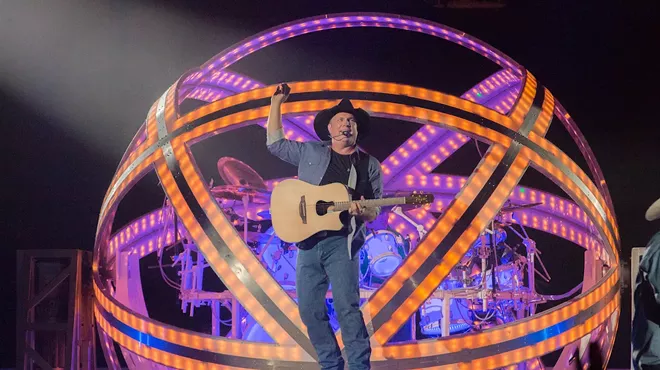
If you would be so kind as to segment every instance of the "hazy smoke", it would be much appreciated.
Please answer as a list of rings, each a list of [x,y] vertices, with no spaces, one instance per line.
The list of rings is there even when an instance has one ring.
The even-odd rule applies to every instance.
[[[80,1],[48,1],[34,2],[21,0],[0,2],[0,88],[63,125],[62,129],[114,158],[118,158],[145,117],[150,106],[168,86],[187,70],[200,65],[222,49],[252,32],[233,31],[194,17],[190,14],[182,14],[166,9],[118,1],[96,2]]]

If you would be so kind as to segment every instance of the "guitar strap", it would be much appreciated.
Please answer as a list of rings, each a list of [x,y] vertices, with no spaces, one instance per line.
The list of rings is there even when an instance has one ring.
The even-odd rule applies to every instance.
[[[353,260],[352,259],[352,244],[353,238],[356,232],[356,221],[355,216],[351,216],[350,221],[350,232],[347,238],[347,244],[349,259]],[[355,167],[355,161],[351,160],[351,167],[348,180],[347,186],[354,191],[356,190],[357,178],[357,171]]]

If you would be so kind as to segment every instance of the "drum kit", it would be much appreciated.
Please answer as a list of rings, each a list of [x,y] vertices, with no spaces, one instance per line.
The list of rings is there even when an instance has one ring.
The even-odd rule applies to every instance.
[[[480,330],[487,326],[522,318],[534,312],[536,304],[541,302],[534,290],[534,275],[539,274],[545,276],[534,268],[534,255],[539,262],[534,243],[527,235],[522,225],[516,222],[514,212],[519,209],[533,207],[539,204],[508,205],[503,208],[487,230],[475,242],[433,294],[422,306],[412,320],[418,320],[419,332],[426,337],[443,336],[475,330]],[[211,187],[210,191],[236,229],[264,266],[289,294],[295,299],[297,247],[292,243],[285,243],[278,238],[271,225],[268,209],[270,193],[264,179],[248,165],[234,158],[224,157],[218,161],[218,171],[225,184]],[[369,296],[392,275],[427,232],[425,227],[415,222],[401,205],[382,209],[384,214],[396,214],[410,224],[419,233],[419,238],[404,237],[381,219],[368,224],[367,236],[359,255],[360,263],[361,293],[364,299]],[[232,313],[241,312],[241,318],[232,318],[232,326],[239,325],[241,330],[232,330],[233,334],[244,340],[272,342],[266,333],[247,313],[232,309]],[[521,237],[525,252],[520,253],[506,243],[510,238],[506,230],[513,230],[512,234]],[[332,312],[331,297],[327,301],[332,326],[337,328],[338,324]],[[411,334],[403,340],[415,340],[416,330],[410,330]],[[498,298],[500,292],[508,292],[507,299]],[[532,273],[523,274],[525,269],[531,269]],[[516,225],[522,232],[515,230]],[[182,290],[181,296],[187,296]],[[183,277],[187,272],[181,271]]]

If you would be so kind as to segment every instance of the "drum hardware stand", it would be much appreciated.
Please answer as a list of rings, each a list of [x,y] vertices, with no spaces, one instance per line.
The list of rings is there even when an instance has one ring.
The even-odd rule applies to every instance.
[[[537,294],[535,288],[536,273],[544,280],[549,281],[549,277],[546,269],[539,257],[541,253],[537,248],[535,241],[528,237],[525,229],[521,226],[523,235],[512,227],[512,223],[517,223],[513,217],[509,217],[510,222],[502,226],[507,226],[522,239],[522,243],[526,249],[526,256],[520,255],[503,241],[502,244],[513,253],[513,263],[517,265],[516,271],[511,278],[513,285],[513,291],[498,292],[498,287],[501,282],[496,277],[498,262],[497,250],[496,221],[492,221],[490,227],[485,229],[480,238],[481,244],[476,251],[475,257],[481,260],[481,283],[477,286],[469,288],[469,268],[465,266],[457,266],[462,275],[463,289],[455,289],[447,291],[434,291],[433,298],[442,298],[441,334],[445,336],[449,335],[449,331],[451,319],[450,314],[450,308],[453,299],[481,300],[481,308],[484,312],[488,311],[490,302],[501,300],[513,300],[513,309],[517,319],[522,319],[528,315],[534,315],[537,304],[561,298],[558,296],[542,296]],[[518,273],[522,270],[523,266],[527,266],[528,272],[525,279],[529,288],[520,291],[524,281],[519,278]],[[492,288],[488,288],[488,260],[491,256],[495,260],[491,270]],[[537,259],[544,272],[537,270],[535,266]],[[572,294],[574,290],[561,296],[562,297]],[[400,215],[400,210],[395,208],[394,212]]]
[[[414,221],[404,213],[401,206],[396,206],[392,208],[391,212],[392,212],[398,215],[415,227],[419,235],[419,240],[423,239],[423,238],[427,233],[426,228],[425,230],[424,226],[419,224]]]
[[[450,306],[452,299],[451,297],[446,297],[448,298],[443,299],[442,303],[441,334],[443,338],[449,336],[450,328],[449,329],[450,323]]]
[[[532,240],[528,238],[523,240],[523,244],[525,245],[527,254],[527,261],[528,283],[529,291],[531,295],[535,295],[536,292],[535,287],[535,265],[536,243]],[[536,305],[529,305],[529,314],[532,315],[535,313]]]
[[[241,316],[241,308],[240,303],[232,293],[231,305],[232,323],[231,332],[232,330],[232,336],[234,339],[238,339],[242,337]]]
[[[481,245],[479,249],[478,254],[481,260],[481,272],[482,278],[481,280],[482,292],[488,291],[487,286],[487,259],[490,253],[490,251],[486,243],[486,234],[484,233],[481,237]],[[484,296],[482,304],[483,311],[487,311],[487,300]],[[490,275],[492,276],[496,275],[495,274],[494,268]]]
[[[472,281],[472,278],[468,276],[467,272],[469,267],[462,265],[456,267],[461,273],[461,279],[463,286],[463,287],[467,287]]]
[[[525,245],[527,257],[524,257],[526,261],[528,269],[528,282],[530,290],[535,291],[535,277],[534,273],[538,274],[545,282],[550,282],[551,278],[540,256],[542,255],[541,251],[536,246],[536,242],[530,238],[525,229],[513,216],[512,218],[513,222],[507,226],[512,231],[522,240],[523,245]],[[523,232],[523,235],[514,228],[513,229],[513,224],[518,224]],[[538,260],[543,272],[537,270],[534,263]]]
[[[244,236],[243,240],[247,242],[248,238],[247,239],[248,225],[248,214],[249,196],[247,195],[243,195],[242,200],[244,213],[243,218],[244,225],[243,226],[244,231],[243,229]]]
[[[493,293],[497,292],[499,282],[496,278],[496,269],[498,265],[497,247],[498,243],[496,239],[495,226],[495,222],[493,219],[491,222],[490,229],[486,228],[485,232],[489,234],[490,242],[490,247],[487,248],[488,252],[490,251],[490,248],[492,248],[492,258],[491,281],[491,285]],[[485,246],[484,241],[482,238],[482,246]]]

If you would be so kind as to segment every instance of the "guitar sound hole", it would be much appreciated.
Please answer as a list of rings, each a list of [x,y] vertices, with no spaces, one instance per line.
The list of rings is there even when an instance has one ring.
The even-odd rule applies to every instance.
[[[319,216],[322,216],[327,214],[328,213],[328,209],[332,204],[331,202],[319,201],[316,204],[316,211]]]

